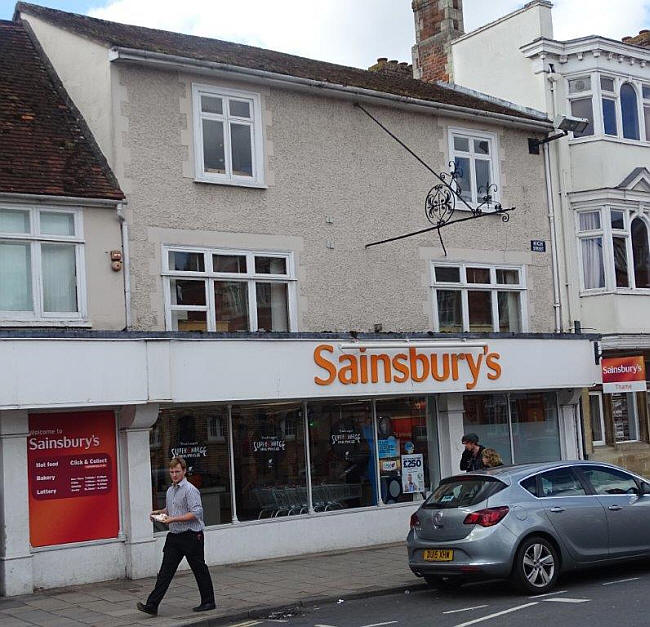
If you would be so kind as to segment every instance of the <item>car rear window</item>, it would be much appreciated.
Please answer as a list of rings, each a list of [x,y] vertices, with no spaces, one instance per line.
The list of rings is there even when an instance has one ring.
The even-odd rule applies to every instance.
[[[504,483],[493,477],[468,476],[470,477],[452,477],[442,480],[438,487],[428,498],[422,506],[426,508],[441,509],[473,506],[483,501],[506,487]]]

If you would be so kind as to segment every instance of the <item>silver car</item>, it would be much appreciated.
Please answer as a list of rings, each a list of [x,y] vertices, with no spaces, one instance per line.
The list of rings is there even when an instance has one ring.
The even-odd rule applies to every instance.
[[[409,565],[414,573],[436,587],[453,587],[470,578],[510,578],[519,589],[527,593],[545,593],[553,587],[560,572],[650,555],[650,482],[614,465],[587,461],[562,461],[503,467],[457,475],[443,479],[432,494],[411,517],[411,529],[407,538]]]

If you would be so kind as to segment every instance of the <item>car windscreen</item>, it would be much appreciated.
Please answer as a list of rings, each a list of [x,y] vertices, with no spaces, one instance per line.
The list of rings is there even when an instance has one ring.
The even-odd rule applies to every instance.
[[[451,477],[442,480],[438,487],[426,500],[422,507],[436,509],[455,508],[472,506],[483,501],[506,487],[504,483],[493,477],[472,475],[465,477]]]

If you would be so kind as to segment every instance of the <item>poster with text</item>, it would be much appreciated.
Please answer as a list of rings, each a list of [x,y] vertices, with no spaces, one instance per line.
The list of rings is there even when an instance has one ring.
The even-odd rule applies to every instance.
[[[115,419],[112,411],[53,413],[30,414],[27,442],[31,545],[37,547],[117,537],[119,528]]]
[[[403,493],[425,492],[423,454],[401,455],[402,473],[402,489]]]

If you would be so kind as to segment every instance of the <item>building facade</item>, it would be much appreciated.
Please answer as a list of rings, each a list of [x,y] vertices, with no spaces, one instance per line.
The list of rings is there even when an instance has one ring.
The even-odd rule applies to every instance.
[[[125,332],[99,323],[73,331],[17,330],[9,318],[1,335],[2,348],[16,357],[2,371],[11,383],[0,402],[0,420],[11,429],[19,486],[7,532],[14,537],[14,578],[4,578],[4,593],[111,578],[154,575],[165,534],[148,520],[149,510],[159,505],[167,483],[167,460],[176,453],[186,457],[205,504],[207,562],[226,563],[396,541],[405,537],[409,516],[440,478],[458,470],[463,432],[472,430],[510,462],[579,457],[582,453],[576,413],[582,388],[595,384],[594,336],[556,333],[551,253],[532,248],[531,241],[550,241],[543,162],[528,153],[528,135],[541,137],[553,127],[543,114],[494,99],[402,76],[404,71],[358,70],[244,46],[112,23],[19,3],[16,18],[33,37],[87,123],[125,193]],[[365,245],[429,226],[422,213],[426,196],[439,181],[372,120],[373,116],[438,173],[453,162],[465,205],[456,215],[467,218],[487,192],[511,211],[449,226],[442,233],[444,248],[432,232],[369,248]],[[63,529],[41,524],[53,511],[88,512],[97,512],[95,525]],[[17,525],[29,518],[29,533]],[[64,350],[66,367],[56,368]]]

